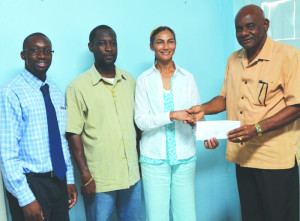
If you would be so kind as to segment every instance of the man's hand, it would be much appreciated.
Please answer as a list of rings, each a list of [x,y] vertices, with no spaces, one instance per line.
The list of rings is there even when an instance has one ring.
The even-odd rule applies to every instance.
[[[245,142],[252,139],[253,138],[257,136],[257,132],[255,126],[253,125],[245,125],[243,126],[233,130],[229,131],[227,135],[228,140],[235,143]]]
[[[93,198],[95,197],[96,189],[96,187],[94,179],[92,179],[92,180],[89,184],[85,186],[81,186],[81,194],[88,197]],[[85,184],[89,182],[89,180],[93,177],[90,175],[88,176],[83,176],[82,179],[82,184]]]
[[[204,143],[205,148],[208,149],[216,149],[214,148],[218,147],[219,143],[217,139],[215,137],[208,140],[205,140]]]
[[[25,219],[25,221],[43,221],[44,219],[43,213],[41,208],[37,200],[36,200],[31,203],[23,207],[23,211]]]
[[[171,111],[170,114],[170,119],[174,120],[183,121],[192,121],[193,119],[192,115],[187,112],[187,110],[181,110],[179,111]]]
[[[191,126],[195,126],[197,122],[203,118],[204,117],[204,113],[202,107],[201,109],[200,105],[196,105],[190,108],[191,109],[186,110],[188,113],[192,115],[193,119],[190,121],[184,121],[184,123],[187,123],[191,125]]]
[[[76,188],[74,184],[69,184],[67,185],[68,193],[68,197],[69,209],[70,209],[76,204],[77,200],[77,194],[78,196]]]

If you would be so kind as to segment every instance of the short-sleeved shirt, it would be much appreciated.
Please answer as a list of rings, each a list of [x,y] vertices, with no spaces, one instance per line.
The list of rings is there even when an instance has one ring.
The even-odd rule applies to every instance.
[[[291,46],[276,42],[268,37],[261,51],[253,61],[249,65],[245,48],[235,52],[228,59],[223,86],[220,95],[226,98],[226,103],[227,119],[241,121],[241,125],[252,125],[261,121],[274,115],[287,106],[298,104],[300,103],[300,79],[299,50]],[[227,142],[227,150],[226,157],[228,161],[235,162],[243,167],[247,167],[265,169],[284,169],[293,167],[295,163],[295,157],[296,149],[295,140],[297,135],[294,130],[297,121],[275,130],[266,133],[246,142],[238,143]]]
[[[96,192],[105,192],[128,188],[133,185],[140,179],[136,146],[136,135],[133,118],[134,114],[134,102],[135,82],[132,76],[127,72],[116,68],[116,74],[114,84],[105,79],[103,79],[93,64],[91,69],[79,76],[68,85],[66,93],[67,111],[67,127],[66,131],[72,133],[80,135],[83,142],[84,150],[87,161],[88,167],[96,183]]]

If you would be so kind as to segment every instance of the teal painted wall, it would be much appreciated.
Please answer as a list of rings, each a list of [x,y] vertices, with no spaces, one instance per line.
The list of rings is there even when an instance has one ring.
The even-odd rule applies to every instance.
[[[206,102],[219,93],[223,80],[227,57],[233,52],[235,41],[233,20],[234,8],[234,1],[215,0],[217,1],[195,0],[154,0],[150,1],[136,0],[127,1],[117,0],[104,1],[100,0],[76,1],[66,0],[0,0],[0,25],[1,29],[0,54],[0,86],[24,70],[24,64],[20,57],[23,41],[26,36],[34,32],[44,32],[51,40],[55,51],[51,68],[48,72],[48,77],[59,84],[60,88],[64,90],[69,82],[92,65],[93,58],[87,47],[89,33],[96,26],[100,24],[106,24],[115,29],[118,37],[118,56],[117,65],[121,68],[131,72],[135,78],[151,66],[154,59],[153,53],[149,48],[149,37],[151,30],[160,25],[166,25],[173,28],[177,36],[177,47],[174,59],[176,63],[193,73],[197,82],[202,101]],[[223,140],[217,150],[205,150],[201,142],[197,142],[196,202],[197,214],[197,219],[203,221],[222,220],[239,221],[240,216],[234,164],[225,161],[225,142]],[[82,199],[80,195],[77,205],[70,212],[72,221],[85,221]],[[206,117],[210,120],[225,119],[225,112],[219,115]],[[77,189],[80,191],[78,174],[76,174]]]

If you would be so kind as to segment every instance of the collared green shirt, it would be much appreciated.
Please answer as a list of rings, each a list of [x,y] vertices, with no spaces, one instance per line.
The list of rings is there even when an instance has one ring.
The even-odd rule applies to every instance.
[[[134,112],[134,102],[135,80],[129,73],[119,69],[116,66],[116,74],[114,84],[113,84],[101,77],[93,64],[91,69],[74,79],[68,86],[66,91],[67,113],[67,127],[66,132],[68,132],[80,135],[83,142],[84,150],[88,166],[96,184],[96,192],[105,192],[128,188],[133,185],[140,179],[136,146],[136,135],[133,118]]]

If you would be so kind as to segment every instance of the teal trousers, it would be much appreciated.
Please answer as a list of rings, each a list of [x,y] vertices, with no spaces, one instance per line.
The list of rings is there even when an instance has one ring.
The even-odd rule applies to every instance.
[[[141,163],[142,173],[142,178],[144,191],[146,211],[146,216],[148,221],[170,221],[170,207],[172,213],[173,221],[196,221],[195,200],[195,174],[196,162],[194,161],[189,163],[176,165],[171,166],[167,163],[156,165]]]

